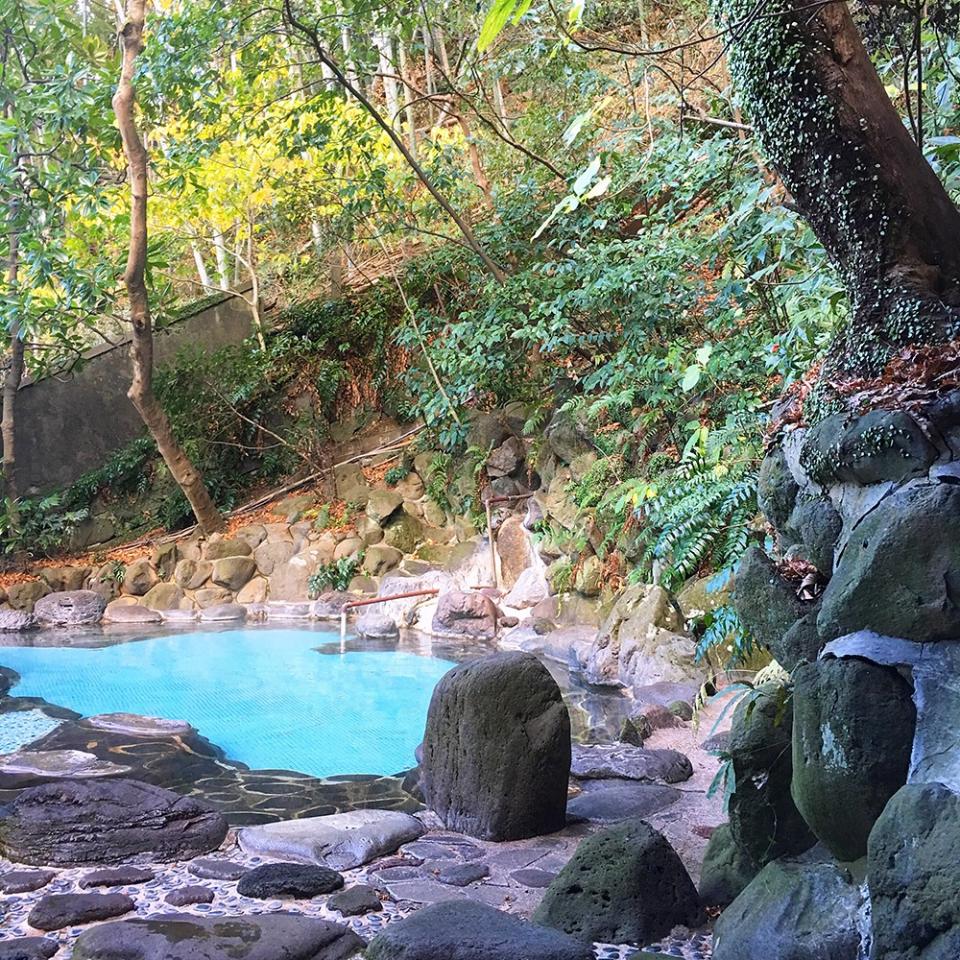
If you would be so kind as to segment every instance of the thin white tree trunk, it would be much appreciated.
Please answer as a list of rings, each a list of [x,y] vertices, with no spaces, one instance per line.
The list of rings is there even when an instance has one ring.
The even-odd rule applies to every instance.
[[[204,259],[200,250],[195,242],[191,241],[190,245],[197,270],[198,276],[202,285],[207,288],[211,287],[210,277],[208,273]]]
[[[401,75],[404,81],[403,87],[404,109],[406,120],[408,142],[411,154],[416,158],[418,154],[416,123],[411,89],[408,83],[409,79],[405,46],[402,40],[398,41],[399,63]]]
[[[396,129],[400,123],[400,108],[397,83],[392,75],[395,71],[393,56],[392,39],[388,34],[379,32],[374,35],[374,43],[378,51],[379,63],[379,71],[381,75],[387,112],[391,125]]]
[[[223,233],[218,230],[214,230],[213,235],[213,241],[219,284],[220,288],[224,290],[228,289],[230,285],[229,269],[228,262],[228,254]]]

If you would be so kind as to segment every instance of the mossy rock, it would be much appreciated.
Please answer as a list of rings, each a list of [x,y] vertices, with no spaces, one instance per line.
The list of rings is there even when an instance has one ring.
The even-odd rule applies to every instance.
[[[872,908],[873,955],[888,960],[952,960],[960,955],[960,862],[956,853],[960,848],[960,796],[941,783],[912,783],[902,787],[887,805],[870,834],[867,872]]]
[[[798,809],[815,834],[840,861],[852,862],[866,855],[868,834],[889,800],[907,780],[917,715],[910,686],[896,670],[858,659],[829,659],[801,666],[794,672],[793,780],[791,793]]]
[[[713,960],[842,960],[859,960],[861,944],[857,918],[863,904],[860,891],[850,874],[837,865],[812,855],[775,861],[764,867],[722,914],[714,929]]]
[[[797,586],[783,579],[772,560],[758,547],[751,547],[744,555],[737,570],[733,599],[736,610],[744,624],[758,642],[770,649],[779,663],[789,670],[798,662],[808,656],[809,651],[789,645],[783,641],[795,623],[811,611],[811,604],[797,598]]]
[[[582,841],[573,857],[553,881],[533,916],[534,921],[555,928],[580,939],[592,942],[644,944],[666,935],[676,925],[697,926],[702,918],[697,892],[681,861],[664,836],[642,819],[634,818],[606,829]]]
[[[794,803],[791,793],[792,771],[792,704],[787,690],[775,684],[764,684],[743,699],[736,708],[726,751],[731,760],[736,786],[729,802],[730,830],[735,843],[754,862],[762,866],[779,857],[799,853],[810,848],[816,840]]]
[[[717,906],[724,907],[730,904],[746,887],[756,875],[760,869],[747,853],[737,845],[728,824],[722,824],[711,835],[703,860],[699,890],[701,901],[705,907]]]
[[[960,636],[960,487],[946,483],[919,483],[887,495],[853,530],[836,570],[824,592],[818,622],[819,633],[826,641],[864,629],[921,642],[954,639]]]
[[[766,518],[778,532],[784,530],[787,521],[794,507],[799,488],[789,468],[783,450],[777,446],[766,456],[761,465],[758,478],[757,495],[758,505]]]

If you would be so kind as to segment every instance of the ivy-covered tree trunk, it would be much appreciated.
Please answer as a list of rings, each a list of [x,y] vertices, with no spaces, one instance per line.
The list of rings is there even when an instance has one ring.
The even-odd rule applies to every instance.
[[[714,960],[820,953],[829,943],[837,956],[901,960],[957,954],[960,932],[960,866],[940,851],[960,833],[960,683],[960,467],[960,389],[945,389],[927,364],[910,361],[936,353],[949,363],[949,351],[915,350],[955,338],[960,320],[960,214],[903,124],[871,63],[845,2],[714,0],[730,39],[731,70],[766,152],[841,274],[850,298],[851,320],[826,362],[820,385],[840,396],[856,391],[857,401],[808,410],[780,434],[759,471],[758,500],[775,536],[770,558],[756,546],[747,552],[735,574],[734,603],[743,625],[791,674],[791,683],[758,690],[760,709],[735,717],[730,750],[734,766],[760,759],[750,778],[736,777],[729,830],[710,842],[703,873],[715,884],[719,874],[736,897],[715,926]],[[777,734],[791,743],[776,767],[759,756],[774,736],[756,726],[765,699],[785,704]],[[772,860],[784,849],[803,849],[821,841],[802,861]],[[852,880],[844,865],[864,859],[867,887]],[[903,361],[878,378],[896,352]]]
[[[876,375],[897,348],[909,343],[930,343],[952,338],[960,321],[960,215],[893,106],[866,51],[846,3],[812,5],[803,0],[784,0],[758,5],[752,0],[718,0],[716,7],[722,25],[730,32],[730,67],[763,146],[798,205],[840,271],[851,300],[852,322],[833,356],[836,368]]]
[[[120,32],[122,55],[121,75],[113,103],[127,161],[131,190],[130,244],[124,279],[128,295],[132,337],[133,376],[128,395],[153,438],[169,470],[190,504],[202,531],[209,534],[223,528],[224,521],[208,492],[201,475],[188,458],[174,435],[168,417],[153,392],[153,344],[152,323],[145,277],[147,250],[147,154],[136,125],[134,79],[136,59],[141,50],[145,16],[145,0],[128,0],[125,20]]]

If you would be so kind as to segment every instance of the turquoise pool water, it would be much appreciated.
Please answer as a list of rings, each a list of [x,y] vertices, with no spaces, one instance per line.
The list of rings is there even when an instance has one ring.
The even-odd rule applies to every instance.
[[[36,696],[87,715],[121,711],[190,721],[200,733],[224,750],[227,756],[253,768],[286,769],[321,777],[361,773],[392,774],[413,766],[433,688],[453,662],[401,651],[370,651],[320,654],[315,647],[339,639],[335,633],[293,629],[244,629],[218,632],[166,635],[96,648],[64,647],[2,647],[0,664],[14,668],[22,678],[10,693],[16,696]]]

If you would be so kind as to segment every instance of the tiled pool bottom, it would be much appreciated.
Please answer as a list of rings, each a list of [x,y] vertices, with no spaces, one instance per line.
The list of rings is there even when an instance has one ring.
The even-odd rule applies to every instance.
[[[252,625],[242,631],[226,629],[201,633],[169,630],[147,637],[128,628],[36,632],[21,640],[0,636],[0,666],[14,667],[22,678],[0,702],[0,754],[29,745],[29,750],[77,750],[130,769],[126,775],[209,801],[236,826],[368,807],[412,811],[422,806],[403,772],[415,765],[414,751],[421,738],[429,700],[435,682],[452,664],[493,651],[483,644],[457,645],[412,633],[387,646],[348,636],[344,645],[332,630],[307,626],[282,631]],[[556,664],[548,664],[569,703],[574,739],[614,739],[629,700],[584,688]],[[200,733],[147,737],[90,728],[65,706],[86,715],[122,711],[190,721]],[[0,762],[0,803],[40,780],[6,774]],[[352,741],[323,726],[337,713],[357,724]],[[224,721],[223,702],[229,696],[246,705],[235,726]],[[77,669],[76,663],[117,666],[129,682],[125,687],[105,667]],[[245,737],[271,748],[256,754],[246,753]],[[208,713],[225,729],[212,733],[201,717]],[[311,752],[321,758],[317,765],[297,759]],[[354,673],[349,687],[341,684],[346,666]],[[395,681],[391,692],[385,689],[385,667]],[[271,736],[264,734],[265,718],[275,725]],[[380,753],[385,745],[396,752],[393,759]],[[310,769],[331,771],[329,776],[315,776]],[[24,696],[36,692],[50,702]],[[410,693],[399,703],[398,690]],[[270,709],[259,715],[262,702]]]
[[[88,716],[118,712],[185,720],[233,759],[251,767],[294,770],[319,778],[353,772],[389,774],[412,767],[433,688],[442,675],[453,666],[452,661],[403,651],[352,651],[330,656],[318,654],[317,645],[334,639],[337,634],[295,629],[241,629],[215,632],[168,634],[103,647],[11,647],[0,650],[0,663],[17,671],[22,679],[11,692],[19,696],[42,698]]]
[[[0,713],[0,755],[11,753],[45,736],[57,728],[64,720],[51,717],[40,708],[27,708],[29,709]]]

